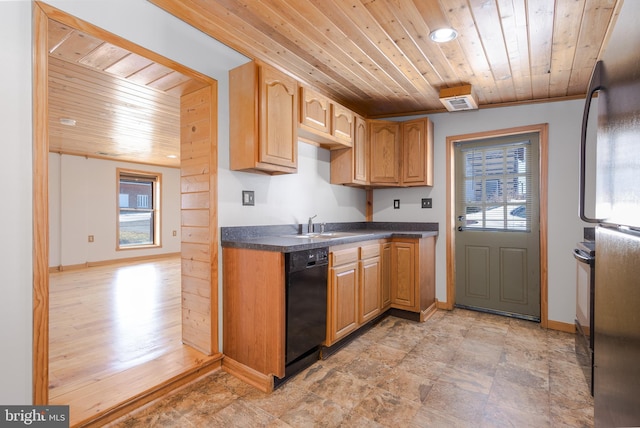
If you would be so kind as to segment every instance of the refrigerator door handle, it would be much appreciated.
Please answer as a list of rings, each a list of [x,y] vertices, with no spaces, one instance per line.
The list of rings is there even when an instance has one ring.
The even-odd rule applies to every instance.
[[[598,61],[595,66],[591,77],[587,93],[583,115],[582,122],[580,151],[579,202],[579,215],[582,220],[589,223],[599,223],[603,221],[602,219],[589,218],[585,213],[585,192],[586,170],[586,160],[587,128],[591,103],[594,93],[599,90],[603,89],[602,82],[602,61]]]

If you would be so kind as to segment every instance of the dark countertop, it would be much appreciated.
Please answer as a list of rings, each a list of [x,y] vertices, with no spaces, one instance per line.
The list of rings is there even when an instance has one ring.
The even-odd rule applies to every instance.
[[[221,228],[221,239],[222,247],[233,248],[241,248],[281,252],[286,253],[371,240],[398,237],[410,238],[414,239],[438,235],[438,223],[373,222],[354,222],[350,223],[325,223],[325,233],[335,233],[346,232],[350,235],[331,238],[304,238],[295,236],[306,232],[306,225],[243,226]],[[321,225],[316,222],[314,232],[318,233]]]

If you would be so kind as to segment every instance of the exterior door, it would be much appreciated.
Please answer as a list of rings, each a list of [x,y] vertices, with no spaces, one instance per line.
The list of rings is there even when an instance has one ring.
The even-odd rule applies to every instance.
[[[540,321],[539,210],[539,133],[531,133],[456,143],[454,152],[456,176],[456,222],[455,243],[456,306],[505,314]]]

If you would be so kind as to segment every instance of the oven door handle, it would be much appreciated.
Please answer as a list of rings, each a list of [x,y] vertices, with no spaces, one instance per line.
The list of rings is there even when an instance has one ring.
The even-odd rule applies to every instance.
[[[579,250],[575,249],[574,250],[573,256],[580,262],[591,265],[592,264],[594,259],[593,258],[584,256]]]

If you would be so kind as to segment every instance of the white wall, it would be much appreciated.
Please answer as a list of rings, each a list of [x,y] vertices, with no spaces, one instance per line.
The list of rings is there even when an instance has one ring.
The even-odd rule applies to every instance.
[[[32,208],[31,81],[31,2],[0,2],[0,36],[4,53],[3,64],[0,68],[0,146],[3,156],[3,165],[0,169],[0,190],[3,206],[0,210],[0,222],[3,226],[0,232],[0,287],[2,294],[0,301],[0,341],[2,349],[0,356],[0,404],[19,404],[30,403],[32,398],[32,351],[32,218],[31,214]]]
[[[49,173],[50,245],[49,266],[65,266],[127,258],[180,252],[180,170],[175,168],[169,168],[49,153]],[[161,174],[161,220],[161,248],[116,251],[116,196],[117,168],[156,173]],[[94,242],[88,242],[88,235],[94,235]],[[171,233],[176,230],[176,237]]]
[[[439,300],[446,301],[446,244],[445,240],[446,214],[446,137],[451,136],[549,122],[548,267],[548,285],[549,319],[573,324],[575,314],[575,262],[571,254],[576,242],[581,241],[583,224],[578,218],[578,159],[583,100],[576,100],[503,108],[496,108],[465,112],[435,114],[429,116],[434,123],[434,188],[392,189],[374,190],[374,221],[433,221],[439,223],[441,232],[436,248],[436,295]],[[424,197],[433,198],[433,209],[421,209],[420,200]],[[400,210],[393,210],[393,199],[401,199]]]
[[[273,176],[231,171],[227,168],[229,164],[228,144],[221,144],[219,148],[219,226],[291,224],[306,224],[309,217],[318,214],[313,223],[330,222],[359,222],[365,219],[366,194],[364,190],[330,184],[330,151],[300,142],[298,146],[298,173]],[[242,190],[253,190],[255,194],[255,206],[242,206]]]

